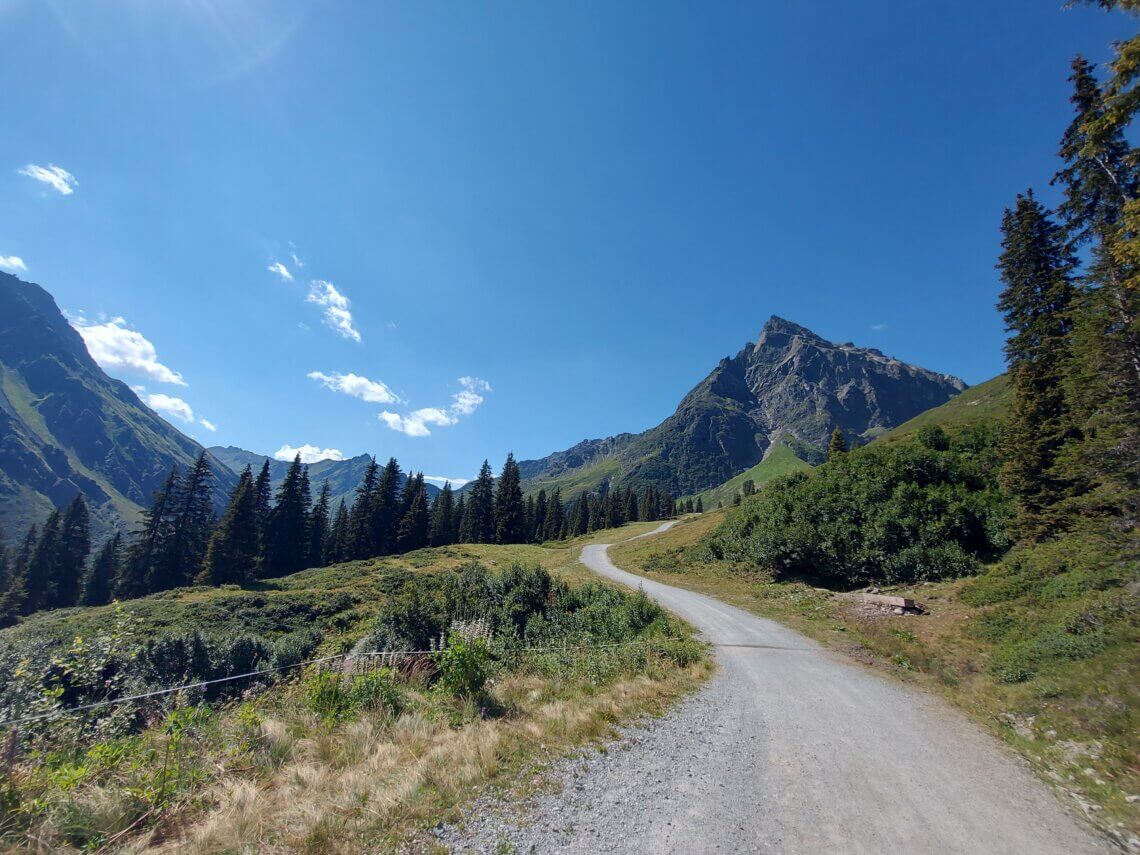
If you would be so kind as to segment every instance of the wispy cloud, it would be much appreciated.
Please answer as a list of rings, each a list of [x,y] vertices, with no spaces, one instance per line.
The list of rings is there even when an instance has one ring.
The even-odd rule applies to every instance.
[[[200,417],[199,424],[207,430],[211,432],[217,432],[217,427],[213,423],[206,419]]]
[[[279,261],[276,261],[267,267],[267,270],[276,274],[286,281],[293,281],[294,277],[285,265]]]
[[[166,416],[174,418],[189,424],[194,423],[195,419],[191,406],[183,399],[162,393],[144,394],[144,401],[152,409]]]
[[[455,488],[460,488],[472,479],[458,478],[448,478],[441,476],[429,476],[425,475],[423,480],[435,483],[442,487],[444,484],[449,482]]]
[[[384,382],[371,380],[365,377],[352,373],[344,374],[336,373],[328,374],[318,371],[313,371],[308,374],[308,378],[319,382],[327,388],[368,402],[381,404],[400,403],[400,399]]]
[[[344,337],[357,342],[361,342],[361,335],[354,325],[349,299],[330,282],[323,280],[315,280],[310,283],[310,291],[306,301],[323,307],[325,323]]]
[[[402,415],[389,411],[382,411],[378,417],[391,429],[413,437],[429,436],[431,432],[430,426],[441,427],[453,425],[462,417],[471,415],[485,401],[484,394],[491,391],[491,384],[479,378],[464,375],[458,381],[462,388],[452,396],[452,403],[448,408],[429,407],[416,410],[406,415]]]
[[[11,271],[27,271],[26,265],[22,258],[14,255],[10,256],[4,256],[0,255],[0,269]]]
[[[292,461],[299,453],[302,463],[310,464],[323,460],[341,461],[345,459],[343,453],[337,448],[321,448],[315,445],[306,444],[296,447],[285,444],[273,454],[274,458],[278,460]]]
[[[104,369],[110,371],[124,371],[146,377],[156,382],[184,386],[188,385],[180,374],[159,361],[155,346],[139,331],[130,329],[121,316],[102,323],[93,323],[81,317],[68,319],[82,337],[92,358]]]
[[[870,329],[877,332],[887,329],[888,324],[881,322],[871,325]]]
[[[45,167],[34,164],[29,164],[17,171],[21,174],[48,185],[63,195],[71,195],[78,184],[77,180],[70,172],[54,164]]]

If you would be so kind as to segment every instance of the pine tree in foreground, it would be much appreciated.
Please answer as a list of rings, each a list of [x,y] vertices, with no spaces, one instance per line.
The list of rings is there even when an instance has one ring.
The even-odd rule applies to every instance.
[[[203,584],[218,585],[228,584],[243,585],[257,577],[259,569],[260,549],[257,524],[257,500],[256,489],[248,466],[240,477],[238,484],[232,493],[226,510],[211,536],[198,581]]]
[[[495,542],[502,544],[521,543],[526,539],[525,522],[525,512],[520,483],[520,469],[512,453],[508,453],[498,481],[494,504]]]
[[[1009,335],[1005,349],[1013,390],[1013,399],[1006,429],[1002,479],[1017,501],[1017,528],[1023,539],[1040,540],[1055,532],[1061,523],[1059,505],[1072,491],[1072,485],[1053,468],[1059,453],[1073,435],[1066,413],[1063,382],[1074,290],[1070,276],[1074,263],[1065,245],[1064,234],[1030,192],[1018,198],[1014,209],[1006,211],[1002,221],[1003,249],[998,265],[1004,287],[998,303]]]
[[[454,523],[453,518],[455,511],[454,495],[449,481],[446,481],[441,491],[433,500],[430,512],[429,543],[432,547],[448,545],[453,542]]]

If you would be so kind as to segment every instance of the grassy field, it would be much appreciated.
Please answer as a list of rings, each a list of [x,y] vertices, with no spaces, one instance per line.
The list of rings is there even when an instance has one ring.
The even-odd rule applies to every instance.
[[[863,605],[855,596],[833,593],[798,582],[775,583],[757,569],[700,560],[700,542],[724,520],[725,512],[689,517],[658,537],[617,545],[610,551],[617,565],[667,583],[706,593],[760,615],[783,622],[867,665],[941,693],[1003,738],[1120,846],[1140,835],[1140,807],[1134,798],[1140,791],[1140,733],[1134,712],[1140,707],[1140,669],[1136,653],[1140,636],[1135,621],[1135,596],[1125,587],[1137,570],[1126,556],[1113,560],[1091,545],[1086,556],[1071,543],[1061,543],[1053,555],[1041,555],[1022,564],[1009,559],[974,578],[923,584],[896,592],[916,599],[930,610],[926,616],[896,616]]]
[[[705,509],[709,510],[716,509],[719,504],[727,507],[731,505],[735,496],[740,492],[745,481],[751,479],[757,488],[774,479],[794,472],[811,470],[811,465],[801,459],[787,446],[781,443],[775,446],[761,462],[730,479],[721,485],[698,494]],[[698,499],[696,494],[692,500]]]
[[[926,411],[897,427],[878,436],[876,442],[893,442],[914,438],[922,427],[929,425],[937,425],[947,429],[961,428],[979,423],[1000,420],[1008,410],[1012,394],[1008,376],[1003,374],[983,383],[969,388],[942,405]]]
[[[618,647],[517,654],[511,665],[494,670],[480,695],[456,694],[424,670],[331,677],[308,668],[294,678],[212,706],[176,702],[144,730],[74,729],[62,720],[13,768],[0,773],[0,833],[5,851],[31,851],[346,852],[432,849],[431,825],[456,818],[467,800],[489,786],[515,787],[557,757],[614,733],[616,725],[659,713],[710,675],[712,663],[675,620],[661,617],[672,630]],[[195,588],[175,591],[101,609],[78,609],[40,615],[0,635],[0,642],[75,645],[99,647],[108,625],[125,623],[144,637],[191,626],[212,633],[254,632],[270,637],[310,625],[325,630],[320,655],[344,650],[369,629],[403,579],[442,574],[476,561],[494,572],[518,563],[540,565],[575,588],[594,578],[576,559],[585,542],[619,540],[654,529],[657,523],[641,523],[551,546],[459,546],[310,570],[248,590]]]

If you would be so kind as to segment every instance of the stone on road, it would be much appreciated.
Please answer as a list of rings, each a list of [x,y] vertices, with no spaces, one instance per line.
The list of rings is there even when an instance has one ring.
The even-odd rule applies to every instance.
[[[585,546],[581,559],[595,573],[645,592],[698,628],[705,639],[717,645],[718,674],[704,688],[658,720],[625,730],[622,739],[607,750],[564,761],[553,770],[557,792],[535,795],[520,807],[489,796],[479,801],[462,827],[443,830],[440,841],[456,852],[771,853],[1080,853],[1104,851],[1108,845],[1069,816],[1055,795],[1032,775],[1026,764],[938,698],[902,686],[841,659],[796,632],[708,597],[624,572],[610,561],[606,545]]]

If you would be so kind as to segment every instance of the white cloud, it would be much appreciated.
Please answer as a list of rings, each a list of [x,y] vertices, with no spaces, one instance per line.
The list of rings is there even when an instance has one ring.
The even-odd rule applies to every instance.
[[[367,378],[353,373],[343,374],[337,373],[327,374],[317,371],[312,371],[307,376],[311,379],[320,382],[327,388],[368,402],[384,404],[401,402],[399,397],[383,382],[371,380]]]
[[[294,277],[293,276],[285,265],[279,261],[276,261],[268,266],[267,270],[276,274],[286,281],[293,281]]]
[[[73,175],[61,167],[51,164],[47,167],[40,166],[35,164],[29,164],[17,172],[38,181],[47,184],[63,195],[71,195],[78,183]]]
[[[12,271],[27,271],[26,263],[19,257],[14,255],[10,256],[4,256],[0,255],[0,269]]]
[[[441,476],[429,476],[425,475],[423,480],[435,483],[442,487],[445,483],[450,482],[453,488],[459,489],[472,479],[456,478],[448,478]]]
[[[274,453],[274,458],[278,460],[292,461],[299,453],[302,463],[310,464],[323,460],[341,461],[345,459],[342,452],[338,449],[332,448],[321,449],[318,445],[304,444],[298,447],[285,444]]]
[[[156,348],[141,332],[128,328],[124,319],[119,316],[102,323],[93,323],[81,317],[69,319],[81,335],[92,358],[104,369],[110,371],[120,370],[142,375],[154,381],[182,386],[188,386],[181,374],[158,361]]]
[[[876,332],[885,330],[888,324],[880,322],[880,323],[873,324],[870,328],[871,330]]]
[[[290,249],[290,255],[295,267],[299,269],[304,267],[305,265],[302,259],[298,256],[295,245],[291,242],[289,243]]]
[[[310,291],[306,301],[323,306],[325,323],[344,337],[357,342],[361,342],[361,335],[354,326],[352,314],[349,309],[350,302],[346,296],[336,289],[332,283],[322,280],[315,280],[310,283]]]
[[[211,432],[217,432],[217,427],[213,423],[206,419],[200,417],[199,424],[206,429]]]
[[[144,400],[149,407],[158,412],[169,417],[175,418],[186,423],[193,423],[195,419],[191,406],[184,399],[160,393],[145,395]]]
[[[456,424],[461,417],[471,415],[484,401],[483,393],[491,392],[490,384],[478,378],[465,376],[458,381],[463,388],[452,396],[453,402],[448,408],[429,407],[417,410],[405,416],[389,411],[383,411],[378,416],[390,429],[415,437],[427,436],[431,434],[430,426],[447,426]]]

